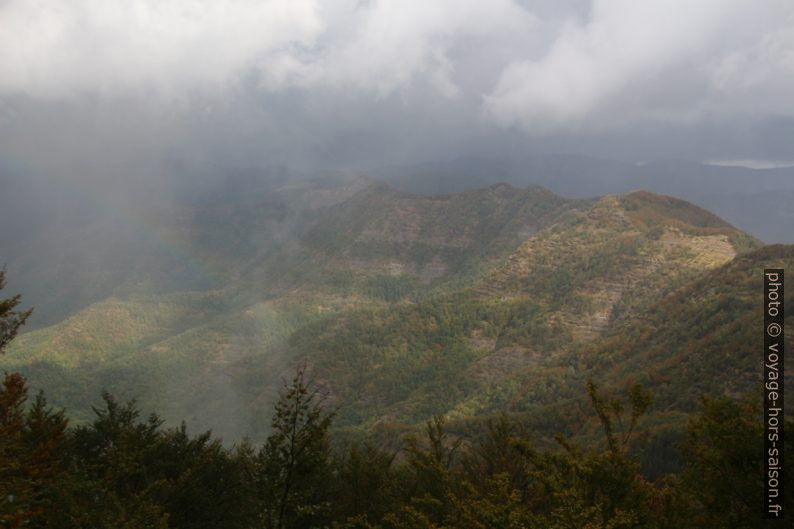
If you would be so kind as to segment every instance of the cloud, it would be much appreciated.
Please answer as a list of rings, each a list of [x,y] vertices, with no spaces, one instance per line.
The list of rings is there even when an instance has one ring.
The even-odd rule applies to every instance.
[[[546,53],[537,59],[515,61],[504,69],[494,89],[484,98],[487,116],[504,126],[516,125],[535,135],[567,130],[598,129],[640,121],[694,121],[705,115],[746,112],[792,113],[794,108],[782,94],[794,88],[794,58],[791,45],[794,41],[794,17],[790,2],[779,1],[757,2],[746,0],[702,0],[695,2],[684,0],[594,0],[588,18],[569,22],[556,37]]]
[[[222,92],[254,79],[259,88],[268,91],[296,88],[341,87],[356,89],[381,97],[412,85],[421,76],[432,89],[450,98],[458,94],[450,50],[466,39],[496,40],[528,31],[535,19],[511,0],[439,0],[432,2],[417,0],[386,1],[316,0],[8,0],[0,4],[0,93],[58,99],[87,93],[108,96],[139,94],[143,96]]]
[[[6,94],[18,94],[46,98],[57,98],[88,93],[111,96],[137,94],[148,97],[152,94],[173,93],[188,90],[218,90],[238,81],[239,77],[252,68],[279,64],[290,59],[294,47],[310,46],[323,30],[318,1],[314,0],[7,0],[0,5],[0,91]]]
[[[791,0],[698,0],[299,0],[0,0],[0,158],[14,157],[40,172],[96,175],[133,174],[147,157],[151,166],[168,157],[222,159],[234,163],[355,167],[475,154],[501,156],[500,152],[560,151],[643,159],[658,156],[681,156],[714,159],[786,157],[794,130],[794,15]]]
[[[335,14],[327,48],[320,51],[315,59],[307,61],[302,77],[302,83],[353,87],[382,96],[412,85],[418,77],[426,80],[431,88],[448,97],[455,97],[460,91],[454,79],[456,64],[450,53],[463,42],[474,41],[487,48],[506,38],[518,42],[536,23],[535,17],[510,0],[493,0],[486,2],[475,0],[402,0],[398,1],[376,1],[364,3],[354,10],[342,5]]]

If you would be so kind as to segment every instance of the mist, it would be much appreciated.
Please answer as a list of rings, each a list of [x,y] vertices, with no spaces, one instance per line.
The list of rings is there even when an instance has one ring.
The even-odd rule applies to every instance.
[[[658,524],[694,518],[692,525],[744,526],[735,520],[757,520],[740,500],[756,484],[747,450],[758,429],[755,403],[761,375],[757,356],[762,271],[794,267],[794,1],[781,0],[0,0],[0,370],[6,374],[0,404],[6,417],[0,454],[2,518],[35,527],[73,522],[91,527],[186,526],[224,526],[333,527],[495,523]],[[723,475],[693,476],[724,450],[743,456],[724,466],[736,497],[715,502],[710,485],[723,486]],[[552,486],[537,487],[539,475],[554,476]]]
[[[9,0],[0,5],[0,156],[4,169],[26,170],[29,178],[49,178],[128,192],[172,177],[167,161],[176,159],[212,166],[285,166],[301,170],[362,171],[370,167],[476,155],[500,158],[529,153],[573,153],[632,161],[656,159],[791,161],[794,115],[790,94],[794,88],[794,17],[789,2],[700,2],[695,9],[686,2],[567,1],[481,2],[274,1],[182,0],[172,2],[65,0],[44,3]]]
[[[183,205],[252,199],[289,182],[321,177],[377,176],[412,191],[448,192],[505,180],[520,186],[537,183],[568,196],[616,193],[642,187],[699,201],[763,240],[788,241],[786,225],[794,216],[789,203],[791,172],[745,172],[734,187],[716,189],[708,169],[692,165],[685,170],[641,170],[639,164],[661,160],[776,166],[793,165],[794,123],[794,11],[789,2],[705,1],[694,7],[683,1],[583,1],[514,0],[479,1],[237,0],[55,0],[47,2],[8,0],[0,3],[0,182],[2,186],[3,260],[27,279],[18,286],[41,305],[50,286],[36,278],[34,260],[63,263],[57,278],[110,266],[122,255],[142,254],[146,230],[138,227],[154,216],[165,226],[178,224]],[[765,199],[748,182],[763,181],[760,189],[781,203],[783,225],[771,231],[753,209]],[[61,296],[83,304],[108,290],[85,287],[94,294]],[[69,241],[80,236],[80,253]],[[43,323],[54,319],[39,311]]]

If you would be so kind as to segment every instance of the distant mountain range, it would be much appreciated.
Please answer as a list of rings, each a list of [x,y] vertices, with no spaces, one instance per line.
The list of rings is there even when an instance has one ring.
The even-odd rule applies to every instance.
[[[693,202],[714,212],[745,231],[768,243],[794,243],[794,167],[756,169],[734,166],[711,165],[681,160],[665,160],[636,164],[583,156],[559,154],[531,156],[506,160],[493,160],[482,158],[463,158],[458,160],[374,169],[371,173],[402,189],[422,193],[447,193],[476,188],[499,182],[506,182],[517,186],[540,185],[565,197],[586,198],[610,194],[621,194],[641,189],[674,196]]]
[[[484,177],[465,173],[445,181],[437,170],[380,176],[390,184],[368,178],[329,177],[305,182],[283,177],[245,193],[234,185],[183,203],[148,201],[113,210],[79,195],[90,207],[64,212],[24,206],[23,199],[55,201],[59,194],[3,195],[3,222],[17,221],[2,239],[2,258],[8,265],[9,292],[22,292],[25,306],[35,306],[33,323],[0,360],[0,368],[26,373],[33,388],[46,387],[51,402],[68,407],[78,422],[87,418],[103,387],[122,397],[136,397],[144,410],[157,410],[170,422],[186,420],[190,428],[211,428],[228,439],[265,435],[274,397],[295,366],[303,362],[338,411],[338,432],[356,437],[365,431],[397,432],[412,428],[434,414],[446,414],[459,429],[505,410],[547,436],[560,429],[584,436],[593,428],[579,409],[588,377],[608,386],[639,380],[657,395],[643,428],[676,434],[702,394],[752,391],[759,382],[761,270],[765,267],[793,267],[794,246],[766,245],[708,211],[686,201],[645,191],[611,194],[598,198],[565,198],[541,187],[496,183],[473,189]],[[725,190],[744,189],[746,172],[698,166],[708,178],[726,178]],[[771,171],[757,191],[787,185],[785,171]],[[613,185],[635,186],[616,168]],[[442,195],[435,191],[455,186],[468,189]],[[670,163],[666,169],[680,176],[684,167]],[[591,174],[605,174],[610,163],[603,162]],[[663,167],[638,168],[646,177]],[[575,170],[554,179],[560,187]],[[572,166],[587,160],[565,158]]]

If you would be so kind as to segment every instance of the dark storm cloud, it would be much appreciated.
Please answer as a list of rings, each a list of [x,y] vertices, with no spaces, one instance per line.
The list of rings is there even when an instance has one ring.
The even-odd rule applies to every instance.
[[[794,91],[794,16],[789,2],[774,0],[761,3],[737,0],[568,1],[454,0],[349,1],[273,0],[7,0],[0,7],[0,158],[14,158],[34,171],[83,178],[162,176],[161,159],[175,157],[253,165],[280,163],[294,166],[351,168],[477,153],[502,156],[511,152],[573,151],[629,159],[674,156],[702,159],[785,159],[794,133],[794,104],[788,95]]]

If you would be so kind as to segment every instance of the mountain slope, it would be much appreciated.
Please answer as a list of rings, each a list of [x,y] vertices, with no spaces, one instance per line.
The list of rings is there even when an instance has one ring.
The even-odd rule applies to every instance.
[[[710,213],[685,202],[640,191],[623,197],[605,197],[586,208],[569,211],[560,221],[531,236],[516,251],[469,286],[390,309],[347,313],[320,323],[291,341],[298,352],[315,366],[317,375],[341,404],[339,423],[352,426],[385,417],[392,421],[413,423],[438,412],[467,417],[509,405],[532,407],[536,401],[552,400],[565,381],[569,353],[596,339],[623,321],[631,321],[642,306],[658,301],[675,288],[733,259],[738,252],[759,244]],[[530,390],[514,376],[525,372],[543,384]]]
[[[590,376],[615,386],[629,379],[643,380],[659,393],[656,422],[679,425],[700,390],[747,389],[751,364],[726,355],[735,385],[720,375],[721,360],[692,361],[692,370],[711,384],[682,386],[688,375],[680,359],[698,348],[729,347],[735,335],[752,324],[748,303],[728,301],[747,297],[747,267],[771,260],[760,243],[709,212],[681,200],[645,192],[570,202],[539,188],[518,189],[505,185],[445,196],[412,195],[361,178],[343,185],[288,185],[273,195],[239,204],[211,204],[152,221],[197,256],[219,282],[217,288],[174,293],[145,291],[116,296],[93,304],[57,324],[20,335],[1,365],[28,374],[33,388],[46,387],[54,403],[68,406],[82,420],[103,387],[123,397],[138,396],[145,410],[158,409],[169,422],[185,418],[193,428],[211,428],[230,439],[265,435],[269,410],[281,381],[301,361],[338,408],[338,427],[353,434],[375,426],[410,430],[433,414],[444,414],[464,424],[504,409],[522,416],[526,424],[542,433],[582,430],[580,406],[583,384]],[[711,322],[705,341],[698,337],[689,300],[705,280],[719,293],[703,305]]]
[[[697,402],[697,395],[721,393],[733,395],[759,388],[762,380],[763,323],[763,272],[765,268],[782,268],[790,270],[794,264],[794,245],[771,245],[740,256],[726,264],[688,283],[647,308],[640,319],[617,326],[591,347],[581,352],[581,359],[604,379],[615,380],[625,379],[629,374],[654,388],[659,406],[690,410]],[[794,330],[794,313],[786,316],[787,348]],[[794,300],[794,292],[788,288],[784,302],[789,307]]]
[[[148,221],[159,238],[184,251],[182,256],[212,278],[211,289],[197,290],[195,284],[180,292],[170,292],[180,286],[148,281],[137,283],[135,269],[143,264],[158,278],[151,251],[125,263],[130,257],[120,251],[118,265],[97,278],[100,288],[113,295],[73,313],[58,323],[21,335],[1,364],[28,373],[33,387],[47,387],[53,402],[85,415],[103,387],[124,397],[137,396],[146,409],[159,409],[168,420],[188,419],[194,427],[214,427],[232,438],[249,432],[258,411],[267,410],[283,376],[295,363],[294,353],[285,340],[309,323],[353,310],[383,308],[411,296],[473,277],[482,267],[511,251],[528,233],[550,223],[578,204],[540,189],[518,190],[505,185],[446,197],[424,197],[399,192],[364,178],[343,183],[292,183],[262,197],[241,203],[214,203],[162,211],[152,206]],[[102,287],[102,277],[118,279],[129,286]],[[67,261],[76,266],[95,255],[90,253]],[[78,289],[92,281],[80,281],[80,275],[67,288]],[[240,408],[239,417],[231,418],[225,408]],[[90,265],[82,271],[90,278],[96,270]],[[57,268],[51,278],[60,278]]]
[[[398,188],[421,193],[448,193],[474,189],[498,182],[507,182],[515,186],[540,185],[565,197],[585,198],[611,194],[623,194],[639,189],[675,196],[700,205],[716,213],[741,229],[767,242],[793,243],[794,233],[790,228],[794,219],[794,201],[784,199],[794,193],[794,167],[759,169],[735,166],[713,165],[680,160],[662,160],[639,164],[577,155],[549,154],[545,155],[516,156],[495,160],[484,158],[467,158],[376,170],[374,174]]]

